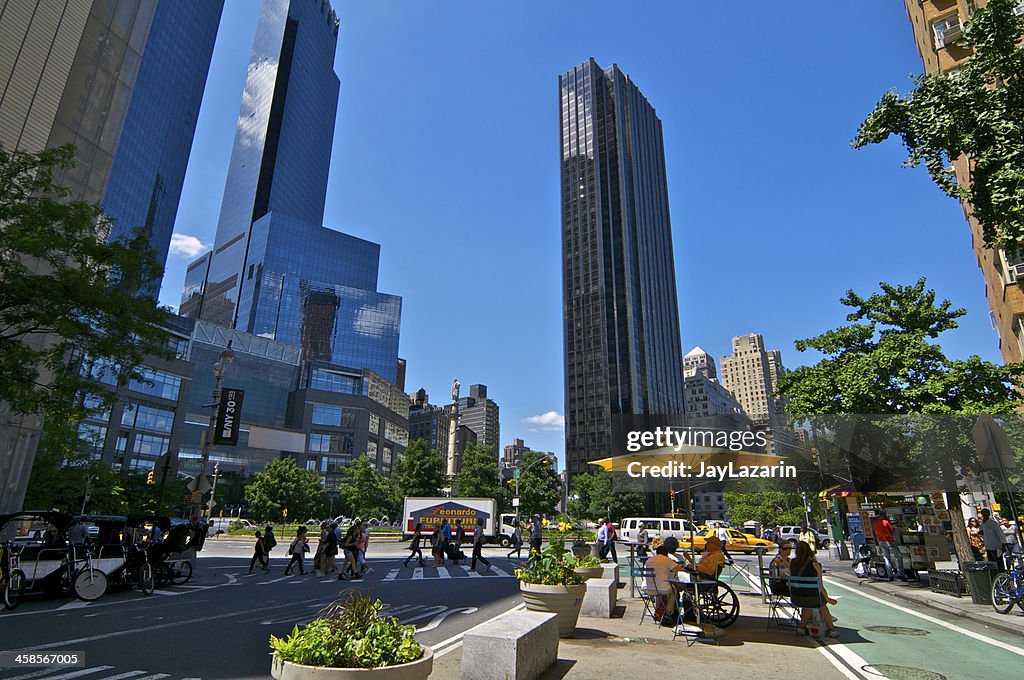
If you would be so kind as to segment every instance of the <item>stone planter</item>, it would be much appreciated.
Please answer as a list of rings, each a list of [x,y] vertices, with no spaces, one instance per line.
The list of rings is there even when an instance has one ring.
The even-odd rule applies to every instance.
[[[581,567],[574,569],[575,573],[585,580],[602,577],[605,569],[601,566],[596,567]]]
[[[520,588],[527,610],[557,614],[559,637],[571,637],[575,630],[586,589],[586,584],[554,586],[530,584],[520,582]]]
[[[278,680],[427,680],[432,671],[433,655],[432,648],[422,644],[423,655],[420,659],[406,664],[370,669],[335,668],[307,666],[279,660],[276,656],[272,657],[271,676]]]
[[[572,554],[577,557],[591,554],[591,545],[586,543],[580,544],[578,545],[574,543],[571,548]]]

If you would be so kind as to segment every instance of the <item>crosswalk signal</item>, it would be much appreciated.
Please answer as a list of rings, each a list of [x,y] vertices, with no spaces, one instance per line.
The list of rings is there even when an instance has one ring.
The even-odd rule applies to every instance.
[[[154,470],[149,470],[147,474],[147,482],[146,480],[147,485],[156,485],[155,479],[155,475]]]

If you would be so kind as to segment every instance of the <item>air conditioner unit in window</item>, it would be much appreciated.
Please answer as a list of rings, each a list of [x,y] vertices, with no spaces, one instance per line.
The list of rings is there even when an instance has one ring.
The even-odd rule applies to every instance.
[[[963,33],[961,26],[949,26],[937,34],[936,39],[936,48],[941,49],[949,45],[951,45],[962,37]]]
[[[1010,265],[1009,268],[1011,275],[1014,279],[1013,283],[1024,280],[1024,263],[1020,263],[1018,264]]]
[[[1024,2],[1020,2],[1017,6],[1015,6],[1013,10],[1013,14],[1017,16],[1024,16]]]

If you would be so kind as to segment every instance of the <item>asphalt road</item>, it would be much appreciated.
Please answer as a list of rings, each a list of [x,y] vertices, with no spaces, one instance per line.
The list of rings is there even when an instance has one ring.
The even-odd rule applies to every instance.
[[[467,566],[417,569],[400,565],[405,554],[399,545],[381,543],[371,547],[369,561],[373,569],[364,580],[343,582],[311,575],[284,577],[285,557],[272,555],[272,572],[247,575],[250,549],[245,543],[207,543],[192,580],[182,586],[168,586],[147,597],[136,591],[110,592],[95,603],[83,603],[73,598],[51,599],[26,598],[16,611],[0,613],[0,651],[31,650],[42,652],[83,652],[85,668],[47,671],[39,668],[0,669],[0,679],[83,680],[241,679],[270,677],[269,635],[285,636],[297,624],[302,624],[349,588],[370,592],[386,605],[388,613],[417,626],[419,640],[435,646],[490,618],[511,609],[521,601],[513,571],[517,564],[505,559],[502,549],[489,549],[494,569],[472,574]]]

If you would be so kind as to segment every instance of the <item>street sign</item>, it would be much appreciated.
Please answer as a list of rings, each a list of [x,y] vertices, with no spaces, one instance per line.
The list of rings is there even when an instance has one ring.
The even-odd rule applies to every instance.
[[[515,507],[519,507],[520,505],[520,499],[517,497],[512,499],[512,506]]]
[[[226,388],[222,390],[216,421],[216,426],[213,443],[219,445],[237,445],[240,426],[240,415],[245,391],[232,388]]]
[[[207,509],[211,511],[218,505],[217,501],[213,499],[210,499],[207,504]]]
[[[513,477],[516,479],[519,479],[521,475],[520,476],[520,471],[517,467],[517,469],[515,469],[513,473]]]

